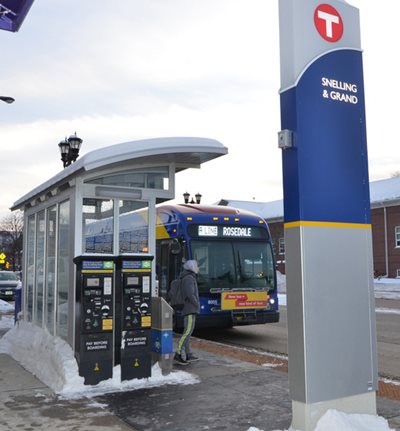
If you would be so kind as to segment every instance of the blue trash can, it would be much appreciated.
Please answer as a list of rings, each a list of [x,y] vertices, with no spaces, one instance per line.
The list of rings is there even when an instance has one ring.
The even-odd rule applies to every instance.
[[[16,323],[18,319],[18,315],[22,308],[22,284],[21,284],[16,288],[15,293],[15,305],[14,318],[14,322]]]

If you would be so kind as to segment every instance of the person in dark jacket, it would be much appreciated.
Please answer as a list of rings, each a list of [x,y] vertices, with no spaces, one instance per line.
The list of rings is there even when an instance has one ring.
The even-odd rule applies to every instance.
[[[182,275],[180,275],[181,281],[181,288],[183,292],[184,301],[184,305],[181,313],[184,319],[184,331],[178,343],[177,349],[174,357],[174,361],[179,364],[186,365],[199,359],[192,354],[190,347],[190,338],[195,327],[196,315],[200,314],[200,305],[197,281],[197,275],[199,271],[198,265],[196,260],[189,260],[184,263]],[[185,359],[183,356],[183,351],[185,354]]]

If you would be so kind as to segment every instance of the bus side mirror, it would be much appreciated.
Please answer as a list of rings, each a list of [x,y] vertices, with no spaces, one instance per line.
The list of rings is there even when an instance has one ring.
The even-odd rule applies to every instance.
[[[171,243],[170,247],[170,251],[172,255],[176,255],[180,254],[181,250],[181,248],[180,243],[176,240],[175,240]]]

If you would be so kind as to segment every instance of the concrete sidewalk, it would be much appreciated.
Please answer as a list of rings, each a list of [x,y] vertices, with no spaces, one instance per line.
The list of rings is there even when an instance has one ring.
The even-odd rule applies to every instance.
[[[291,402],[289,394],[285,360],[229,347],[202,340],[193,340],[194,351],[202,360],[180,368],[197,376],[200,383],[189,385],[170,385],[105,395],[91,399],[63,400],[58,397],[46,386],[24,369],[8,355],[0,354],[0,431],[12,430],[27,431],[41,430],[118,431],[188,431],[209,430],[246,431],[253,426],[265,431],[289,429],[291,418]],[[388,419],[392,428],[400,431],[400,400],[378,397],[378,414]]]
[[[114,431],[133,431],[133,427],[127,425],[105,407],[94,401],[86,398],[77,400],[62,400],[50,389],[6,354],[0,354],[0,431],[17,431],[51,430],[70,431],[74,430],[91,431],[107,430]]]

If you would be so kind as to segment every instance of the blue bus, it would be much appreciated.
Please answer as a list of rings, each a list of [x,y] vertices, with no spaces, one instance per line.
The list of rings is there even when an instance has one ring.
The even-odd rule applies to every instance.
[[[196,328],[215,327],[230,327],[238,325],[261,324],[279,322],[276,272],[270,233],[266,222],[260,217],[247,211],[224,206],[209,206],[197,204],[188,204],[170,205],[157,206],[156,239],[156,270],[159,283],[159,295],[166,298],[171,281],[179,276],[185,259],[196,259],[200,269],[198,282],[201,310],[196,322]],[[176,312],[175,327],[180,329],[183,325],[183,318]]]

